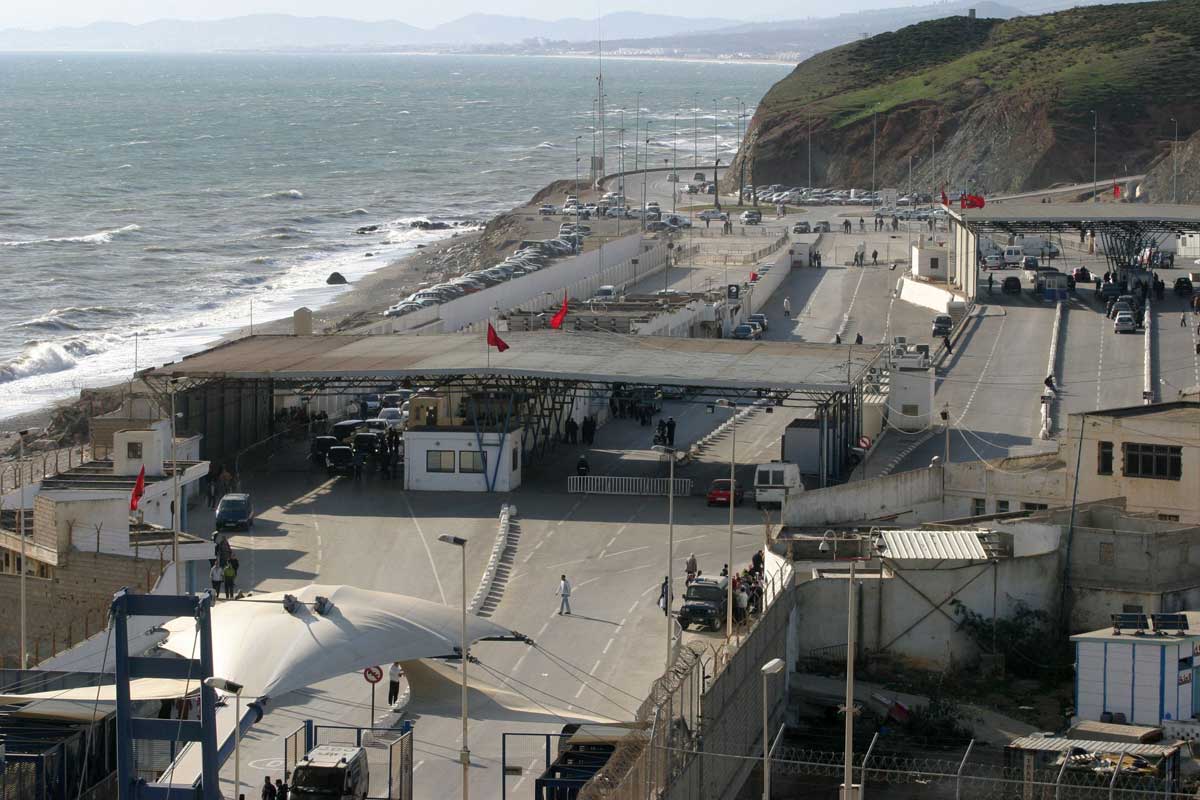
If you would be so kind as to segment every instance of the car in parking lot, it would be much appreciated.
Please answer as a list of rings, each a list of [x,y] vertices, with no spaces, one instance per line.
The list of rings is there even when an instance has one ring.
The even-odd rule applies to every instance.
[[[1122,311],[1115,316],[1114,323],[1114,332],[1120,333],[1129,332],[1136,332],[1137,326],[1133,314],[1130,312]]]
[[[720,629],[726,621],[728,614],[728,578],[700,576],[693,579],[687,586],[677,618],[681,628],[686,629],[691,625],[710,628],[715,631]]]
[[[1005,265],[1004,260],[1002,255],[998,253],[989,253],[984,258],[984,269],[1003,269]]]
[[[754,225],[761,223],[762,215],[760,211],[750,209],[742,212],[740,218],[741,224]]]
[[[754,313],[749,316],[749,321],[756,324],[764,331],[769,329],[768,319],[765,313]]]
[[[809,222],[805,221],[801,221],[794,224],[792,228],[792,234],[806,234],[811,233],[811,226]]]
[[[539,215],[548,216],[557,214],[558,210],[554,206],[550,204],[542,204],[539,209]]]
[[[761,334],[751,325],[747,323],[743,323],[734,327],[731,333],[732,338],[742,340],[755,340],[761,338]]]
[[[1016,276],[1009,276],[1004,278],[1001,288],[1003,293],[1008,294],[1019,294],[1022,288],[1020,279]]]
[[[816,233],[827,233],[831,232],[831,226],[829,221],[819,221],[814,225],[813,232]]]
[[[729,505],[730,499],[730,479],[726,478],[716,479],[711,483],[706,496],[707,505]],[[744,499],[744,488],[739,484],[734,484],[733,495],[733,502],[735,506],[741,505]]]
[[[702,220],[710,220],[714,221],[727,220],[729,216],[725,213],[714,209],[705,209],[698,214],[698,218]]]
[[[215,527],[218,531],[229,530],[242,530],[249,531],[253,524],[253,510],[250,495],[245,493],[231,493],[223,496],[218,503],[215,514]]]

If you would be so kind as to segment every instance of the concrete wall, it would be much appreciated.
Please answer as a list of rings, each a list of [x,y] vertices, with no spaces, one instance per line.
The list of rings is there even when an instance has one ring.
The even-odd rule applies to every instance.
[[[901,657],[919,668],[938,669],[975,660],[979,649],[959,627],[950,599],[957,599],[973,611],[989,618],[994,612],[1002,617],[1012,615],[1019,602],[1034,608],[1051,609],[1057,601],[1058,553],[1025,558],[1003,559],[992,563],[938,562],[938,569],[895,569],[893,578],[861,580],[858,591],[861,653],[884,652]],[[814,649],[846,644],[846,580],[814,579],[798,586],[798,626],[795,633],[802,658]],[[936,611],[925,597],[942,606]]]
[[[898,524],[907,525],[915,522],[948,517],[942,513],[942,467],[933,467],[884,476],[879,478],[804,492],[789,499],[782,515],[782,524],[792,526],[814,526],[863,522],[899,512]]]
[[[1127,417],[1088,416],[1083,434],[1079,476],[1079,496],[1082,501],[1113,497],[1126,497],[1129,511],[1176,515],[1183,523],[1200,523],[1200,505],[1197,501],[1197,488],[1200,484],[1200,427],[1182,418],[1186,412],[1178,411]],[[1127,477],[1123,474],[1122,444],[1128,442],[1182,446],[1182,480]],[[1066,481],[1069,486],[1074,480],[1076,458],[1082,417],[1073,415],[1068,418],[1067,432],[1060,438],[1061,457],[1066,466]],[[1113,467],[1111,476],[1098,474],[1100,441],[1113,443]]]
[[[997,501],[1008,502],[1007,511],[1020,511],[1024,503],[1060,506],[1066,503],[1066,475],[1061,460],[1047,461],[1044,457],[1036,456],[1028,459],[1014,458],[1002,462],[998,465],[985,462],[962,462],[953,464],[946,472],[946,491],[948,503],[967,508],[967,515],[975,515],[973,500],[980,499],[984,501],[983,514],[1004,513],[1003,509],[997,506]],[[1024,460],[1032,465],[1027,468],[1020,467]]]
[[[504,492],[515,490],[521,484],[522,468],[521,449],[522,433],[519,428],[504,437],[502,452],[500,435],[495,433],[482,433],[486,473],[465,473],[460,471],[463,451],[479,452],[480,445],[475,432],[444,429],[408,431],[405,435],[405,489],[417,491],[488,491],[490,479],[493,491]],[[429,472],[426,468],[428,451],[453,451],[455,455],[455,472]],[[511,468],[515,451],[516,469]]]
[[[26,578],[27,608],[27,641],[32,665],[35,653],[43,659],[74,644],[102,627],[113,593],[125,586],[141,591],[150,591],[158,577],[161,562],[156,559],[137,559],[101,554],[72,551],[67,558],[67,566],[55,568],[53,579]],[[0,656],[8,667],[17,664],[19,649],[19,576],[2,574],[0,578],[0,605],[7,610],[0,618]]]
[[[928,308],[938,313],[949,313],[950,303],[956,301],[955,295],[943,287],[921,282],[907,276],[901,279],[901,288],[900,299],[912,304]]]

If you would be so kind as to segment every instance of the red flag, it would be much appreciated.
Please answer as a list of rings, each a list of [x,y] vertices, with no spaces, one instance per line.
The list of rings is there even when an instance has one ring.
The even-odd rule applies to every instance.
[[[983,208],[985,205],[985,200],[982,196],[970,194],[963,194],[960,200],[960,205],[962,209],[970,209]]]
[[[143,465],[139,473],[134,487],[131,494],[130,503],[130,511],[135,512],[137,511],[140,500],[145,495],[145,467]]]
[[[949,200],[945,192],[943,187],[941,190],[941,202],[943,206],[949,206],[950,204]]]
[[[1121,190],[1120,186],[1116,183],[1114,183],[1113,188],[1113,193],[1114,199],[1121,199]]]
[[[499,352],[503,352],[509,349],[509,345],[501,339],[491,323],[489,321],[487,331],[487,344],[492,347],[496,347]]]
[[[561,329],[568,312],[568,300],[565,292],[561,308],[552,317],[550,321],[550,327],[553,329]]]

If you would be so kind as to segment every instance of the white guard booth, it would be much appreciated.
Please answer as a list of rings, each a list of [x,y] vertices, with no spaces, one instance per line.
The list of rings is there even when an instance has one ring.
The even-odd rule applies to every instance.
[[[912,247],[911,260],[913,276],[927,280],[946,281],[949,274],[949,255],[946,248],[928,247],[913,243]]]
[[[513,426],[508,432],[478,431],[473,426],[431,426],[407,430],[404,436],[405,450],[405,489],[415,491],[447,491],[508,492],[520,487],[522,471],[522,428]]]

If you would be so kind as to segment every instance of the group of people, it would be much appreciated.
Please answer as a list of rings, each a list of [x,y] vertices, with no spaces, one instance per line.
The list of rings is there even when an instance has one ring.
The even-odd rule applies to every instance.
[[[820,251],[814,248],[810,248],[809,253],[809,262],[811,267],[818,267],[822,266],[822,256]]]
[[[585,415],[581,424],[577,422],[570,416],[564,424],[564,443],[573,444],[581,443],[590,447],[594,442],[597,421],[595,417],[590,415]]]
[[[276,779],[273,784],[269,776],[265,776],[263,785],[261,791],[261,800],[287,800],[289,793],[289,788],[286,782],[281,779]],[[244,800],[244,797],[238,800]]]
[[[732,582],[734,601],[734,621],[739,623],[745,621],[748,615],[760,613],[763,605],[764,591],[764,558],[762,549],[754,553],[750,565],[739,573],[732,576]],[[695,554],[691,553],[685,563],[685,585],[689,585],[703,574],[698,564]],[[665,577],[660,587],[659,606],[666,613],[669,606],[669,582]],[[729,577],[729,564],[723,564],[720,577]]]
[[[865,266],[866,255],[865,250],[858,250],[853,257],[853,266],[861,267]],[[871,257],[872,265],[877,267],[878,263],[877,259],[878,255],[878,250],[872,250]]]
[[[240,566],[237,557],[233,555],[232,548],[226,536],[219,532],[214,535],[214,558],[210,560],[210,580],[215,594],[219,597],[223,591],[225,599],[233,599],[235,595],[237,574]]]
[[[323,434],[328,424],[328,414],[324,411],[317,411],[310,415],[304,405],[280,408],[275,415],[276,426],[289,428],[294,431],[307,430],[311,424],[314,434]]]
[[[654,444],[659,445],[664,445],[670,447],[674,447],[676,423],[672,416],[665,419],[660,418],[657,423],[656,432],[654,439]]]
[[[875,226],[874,230],[877,232],[886,231],[890,226],[890,230],[894,232],[898,230],[899,219],[894,214],[889,221],[885,220],[882,214],[875,214]]]
[[[614,393],[609,400],[610,415],[614,418],[630,418],[637,419],[643,425],[649,425],[652,417],[656,410],[655,405],[646,399],[628,395]]]
[[[403,456],[403,442],[400,432],[396,429],[390,429],[381,441],[382,449],[375,457],[382,477],[388,479],[399,477]],[[355,478],[360,477],[365,463],[366,453],[355,452]]]
[[[721,228],[722,234],[732,234],[733,228],[733,223],[731,219],[726,218],[726,219],[721,220],[722,224]],[[705,221],[705,227],[710,229],[712,219],[706,216]]]

